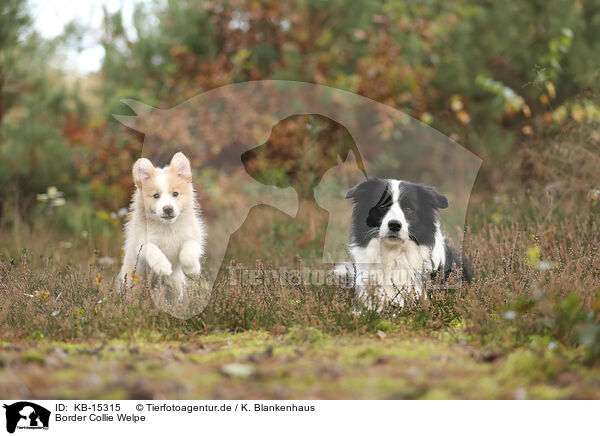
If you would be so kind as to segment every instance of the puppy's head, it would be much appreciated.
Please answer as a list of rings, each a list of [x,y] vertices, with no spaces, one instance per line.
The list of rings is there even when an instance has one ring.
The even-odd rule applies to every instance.
[[[354,202],[353,221],[353,242],[364,246],[372,239],[377,238],[388,244],[402,244],[410,239],[419,245],[433,246],[435,238],[437,219],[437,209],[448,208],[448,199],[431,187],[393,179],[367,179],[348,191],[345,198],[352,198]]]
[[[173,157],[169,165],[163,168],[155,168],[147,158],[139,158],[133,166],[133,176],[136,187],[142,196],[145,213],[148,218],[157,220],[163,223],[174,223],[185,210],[193,204],[193,190],[191,182],[192,178],[190,162],[183,153],[178,152]]]

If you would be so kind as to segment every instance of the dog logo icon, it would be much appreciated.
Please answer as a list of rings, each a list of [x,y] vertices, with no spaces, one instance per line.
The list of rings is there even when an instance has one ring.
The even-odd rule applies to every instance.
[[[2,405],[6,410],[6,428],[9,433],[14,433],[16,429],[48,429],[50,416],[51,412],[45,408],[34,403],[25,401],[21,401],[8,405]]]

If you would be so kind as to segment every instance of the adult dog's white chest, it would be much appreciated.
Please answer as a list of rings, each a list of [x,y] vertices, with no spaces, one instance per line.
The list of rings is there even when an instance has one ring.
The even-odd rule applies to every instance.
[[[366,247],[353,246],[349,249],[356,269],[356,284],[361,298],[369,290],[373,290],[387,300],[402,304],[402,294],[409,293],[420,295],[423,287],[424,274],[428,274],[443,263],[443,250],[418,245],[410,240],[400,244],[389,244],[379,239],[372,239]]]

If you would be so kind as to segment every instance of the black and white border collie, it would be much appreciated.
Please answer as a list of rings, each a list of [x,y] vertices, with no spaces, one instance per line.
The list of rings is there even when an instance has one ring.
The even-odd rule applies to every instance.
[[[448,208],[448,199],[431,187],[401,180],[389,179],[369,178],[349,190],[346,195],[346,199],[352,199],[354,204],[350,234],[350,244],[349,251],[354,265],[345,265],[342,272],[338,266],[337,271],[353,276],[361,298],[366,297],[365,290],[374,289],[377,296],[392,304],[403,305],[407,295],[419,296],[432,276],[439,272],[444,282],[455,268],[462,269],[462,278],[470,283],[472,275],[470,264],[463,259],[459,251],[449,246],[440,228],[438,210]]]

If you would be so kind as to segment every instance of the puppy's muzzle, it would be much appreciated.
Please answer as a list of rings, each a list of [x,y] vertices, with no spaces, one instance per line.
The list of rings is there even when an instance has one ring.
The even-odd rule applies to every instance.
[[[172,206],[171,206],[168,205],[163,207],[163,213],[162,218],[170,220],[170,219],[174,218],[174,210]]]

